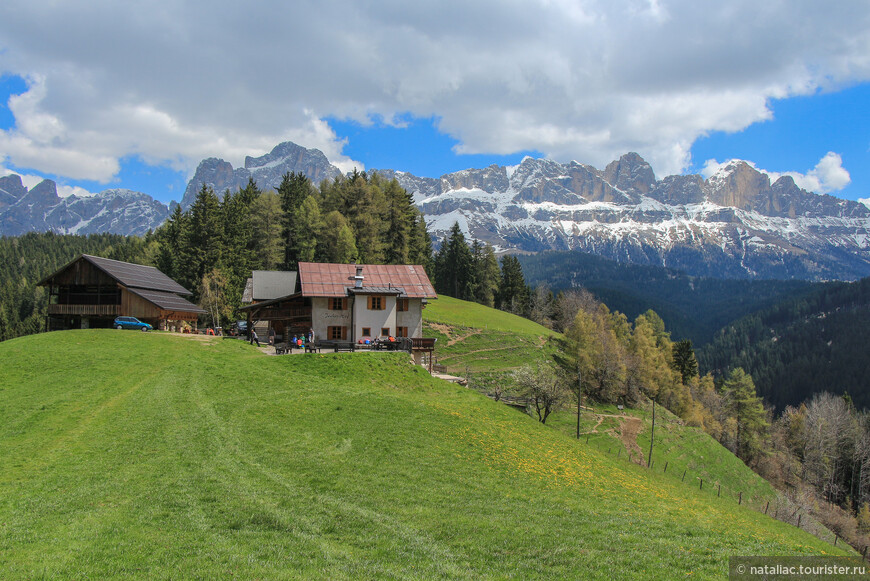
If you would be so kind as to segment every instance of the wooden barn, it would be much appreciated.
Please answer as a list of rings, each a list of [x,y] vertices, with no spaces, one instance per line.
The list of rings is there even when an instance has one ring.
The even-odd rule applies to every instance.
[[[48,314],[46,325],[47,330],[95,328],[109,328],[116,316],[133,316],[160,329],[179,327],[184,321],[196,328],[198,315],[206,312],[181,296],[193,294],[154,267],[139,265],[88,255],[82,255],[39,283],[48,288],[49,295]]]

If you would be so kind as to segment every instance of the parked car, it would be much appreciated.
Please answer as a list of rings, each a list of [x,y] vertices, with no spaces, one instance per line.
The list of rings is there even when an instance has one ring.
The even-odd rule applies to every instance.
[[[119,316],[114,320],[113,325],[116,329],[129,329],[147,331],[154,329],[150,324],[143,322],[134,317],[124,316]]]
[[[231,326],[229,334],[232,336],[247,336],[248,331],[247,326],[247,320],[238,320]]]

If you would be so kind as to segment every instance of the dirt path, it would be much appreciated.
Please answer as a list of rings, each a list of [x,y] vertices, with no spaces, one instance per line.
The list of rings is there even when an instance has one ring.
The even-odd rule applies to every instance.
[[[629,458],[639,464],[644,465],[645,462],[643,452],[637,442],[637,437],[643,428],[643,423],[640,418],[630,417],[626,417],[620,422],[619,429],[620,432],[619,437],[629,454]]]

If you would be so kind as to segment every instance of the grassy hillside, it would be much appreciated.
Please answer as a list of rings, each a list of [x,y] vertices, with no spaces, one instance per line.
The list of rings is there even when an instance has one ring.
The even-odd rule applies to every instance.
[[[483,578],[723,578],[729,555],[840,554],[838,550],[801,531],[735,505],[734,501],[714,498],[605,455],[473,391],[433,379],[400,354],[334,354],[269,357],[239,341],[103,330],[48,333],[0,343],[0,562],[0,578],[81,578],[121,576],[144,578]]]
[[[447,366],[449,373],[465,377],[467,373],[473,383],[484,389],[495,381],[510,382],[510,372],[528,363],[550,359],[554,346],[548,340],[558,334],[525,318],[477,304],[445,296],[441,296],[426,307],[423,314],[425,337],[437,337],[436,352],[438,362]]]
[[[483,392],[491,392],[493,382],[512,386],[511,370],[526,363],[551,359],[554,346],[545,340],[557,334],[526,319],[473,303],[443,297],[425,310],[427,333],[439,337],[437,355],[452,373],[463,375],[468,368],[471,387]],[[687,426],[678,418],[660,406],[657,411],[656,443],[653,453],[655,471],[684,487],[701,487],[702,480],[708,494],[736,500],[742,492],[742,501],[760,510],[770,500],[770,514],[780,513],[787,508],[790,516],[796,508],[767,482],[701,429]],[[596,405],[593,412],[584,412],[581,417],[581,442],[623,460],[645,464],[648,458],[652,425],[650,409],[617,410],[615,405]],[[576,413],[570,408],[553,413],[546,424],[570,437],[576,437]],[[802,521],[806,528],[833,540],[832,534],[805,517]]]

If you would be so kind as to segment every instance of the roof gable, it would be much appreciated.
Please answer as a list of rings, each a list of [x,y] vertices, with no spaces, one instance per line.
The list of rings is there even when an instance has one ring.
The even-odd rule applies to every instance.
[[[362,267],[363,288],[372,287],[387,289],[401,289],[406,298],[437,298],[435,291],[423,267],[419,265],[366,265],[299,262],[299,275],[303,297],[332,297],[347,296],[347,289],[354,287],[354,277],[358,267]]]

